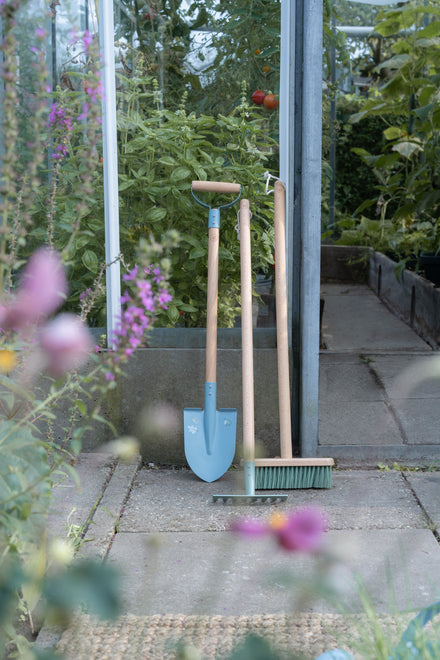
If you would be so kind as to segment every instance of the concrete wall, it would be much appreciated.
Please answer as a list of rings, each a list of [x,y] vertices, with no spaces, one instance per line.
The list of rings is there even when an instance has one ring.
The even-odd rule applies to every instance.
[[[205,349],[166,349],[139,349],[126,370],[126,378],[120,379],[117,392],[113,399],[111,410],[103,411],[115,421],[121,434],[136,434],[142,442],[142,457],[149,462],[175,464],[185,464],[183,426],[183,408],[188,407],[204,408]],[[256,440],[259,450],[269,455],[279,454],[278,398],[277,389],[276,349],[254,349],[255,387],[255,414]],[[236,408],[238,417],[237,438],[237,459],[241,453],[242,432],[241,377],[241,349],[219,349],[217,373],[217,408]],[[151,406],[158,411],[160,419],[151,414]]]
[[[183,426],[183,411],[185,407],[204,409],[205,348],[147,348],[137,350],[135,356],[127,363],[124,376],[119,378],[116,388],[110,392],[102,406],[100,414],[117,429],[118,436],[135,435],[141,442],[141,451],[143,459],[148,462],[167,464],[185,464]],[[279,434],[276,348],[254,348],[255,390],[255,418],[257,455],[279,455]],[[241,457],[242,429],[242,407],[241,348],[222,348],[218,350],[217,379],[217,408],[235,408],[237,413],[236,461]],[[94,451],[115,437],[108,425],[94,422],[83,438],[83,451]],[[67,425],[69,417],[68,402],[56,412],[58,420],[55,429],[55,439],[60,443],[64,436],[62,428]]]

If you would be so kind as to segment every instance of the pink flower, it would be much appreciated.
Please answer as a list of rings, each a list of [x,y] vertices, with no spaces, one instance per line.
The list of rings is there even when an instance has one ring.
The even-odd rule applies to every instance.
[[[50,375],[58,377],[69,371],[82,365],[87,359],[93,348],[92,338],[87,328],[79,318],[72,314],[66,313],[59,315],[42,329],[40,334],[39,341],[40,346],[45,356],[47,370]]]
[[[241,518],[243,519],[238,519],[232,522],[230,529],[231,531],[240,535],[251,537],[255,537],[270,534],[270,529],[267,523],[258,519],[252,518]]]
[[[85,30],[84,32],[83,39],[84,49],[87,51],[89,47],[93,41],[93,35],[90,34],[88,30]]]
[[[284,525],[275,530],[276,535],[279,543],[285,550],[301,552],[316,552],[321,544],[324,532],[326,531],[328,526],[325,518],[322,512],[313,508],[299,509],[288,516]]]
[[[67,282],[61,258],[59,254],[47,248],[39,248],[30,258],[26,266],[15,298],[0,311],[0,324],[5,331],[11,329],[20,330],[47,317],[59,308],[65,299],[67,292]]]
[[[230,529],[234,532],[247,537],[253,537],[265,535],[271,535],[283,549],[292,552],[314,552],[318,550],[321,544],[324,532],[327,531],[328,526],[325,516],[320,510],[311,507],[294,510],[287,515],[281,512],[276,512],[269,517],[268,521],[262,521],[258,519],[250,518],[239,519],[233,522]]]

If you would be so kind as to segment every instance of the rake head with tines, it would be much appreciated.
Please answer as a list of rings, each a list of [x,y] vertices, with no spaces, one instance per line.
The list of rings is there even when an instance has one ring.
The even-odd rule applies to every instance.
[[[216,502],[220,500],[225,504],[237,505],[244,504],[264,504],[284,501],[288,498],[286,494],[269,494],[265,493],[260,495],[255,493],[255,465],[253,461],[244,461],[245,492],[244,494],[217,494],[213,495],[213,501]]]

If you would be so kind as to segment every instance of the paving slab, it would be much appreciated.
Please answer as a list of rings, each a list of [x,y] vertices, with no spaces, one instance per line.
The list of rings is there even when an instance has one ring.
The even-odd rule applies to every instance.
[[[440,575],[440,548],[428,524],[426,516],[406,478],[398,471],[349,470],[333,471],[333,488],[322,490],[309,489],[288,491],[288,501],[274,505],[232,506],[212,502],[212,493],[242,491],[242,472],[229,472],[215,484],[203,483],[189,470],[141,469],[137,475],[107,558],[123,573],[122,596],[127,612],[138,614],[168,613],[249,614],[289,612],[294,604],[292,594],[279,575],[289,572],[294,580],[303,579],[310,587],[317,570],[314,558],[282,553],[270,539],[237,540],[227,531],[234,518],[245,516],[265,518],[275,511],[287,511],[297,506],[312,505],[324,509],[329,521],[328,550],[341,559],[333,565],[329,577],[351,609],[360,611],[356,579],[361,578],[379,610],[391,611],[393,604],[399,609],[417,608],[429,604],[440,592],[440,576],[438,583],[432,580],[433,575]],[[300,607],[317,611],[335,611],[331,604],[316,597]]]
[[[369,366],[377,375],[384,387],[389,399],[436,399],[440,400],[440,354],[431,352],[414,355],[409,354],[399,355],[374,355],[369,357]],[[440,406],[436,409],[440,412]]]
[[[331,447],[333,445],[371,446],[380,447],[390,445],[402,445],[404,441],[395,417],[385,401],[343,401],[338,404],[321,401],[319,408],[319,444]]]
[[[128,461],[121,461],[117,463],[111,475],[111,479],[102,487],[102,495],[97,508],[93,513],[92,524],[85,539],[78,552],[78,558],[105,558],[112,541],[118,521],[130,492],[132,484],[141,462],[140,456],[136,456]]]
[[[215,483],[209,484],[201,481],[189,470],[164,470],[142,469],[138,474],[118,525],[119,532],[188,532],[221,531],[228,529],[235,518],[252,515],[257,518],[265,518],[275,511],[288,511],[298,506],[311,505],[319,507],[326,512],[332,529],[426,528],[426,520],[411,489],[400,473],[393,471],[353,470],[333,471],[333,485],[331,489],[301,489],[284,491],[288,496],[286,501],[273,504],[231,506],[212,501],[212,494],[243,491],[243,473],[239,471],[230,471]],[[271,491],[257,491],[262,493]]]
[[[430,524],[440,536],[440,472],[406,472],[405,477],[412,489],[419,502],[429,519]]]
[[[439,415],[440,405],[440,400],[438,400],[436,405],[432,399],[408,399],[404,400],[392,400],[391,403],[394,409],[406,436],[408,445],[427,445],[438,446],[440,442]],[[438,461],[433,461],[433,463],[438,465]]]
[[[344,351],[373,352],[377,350],[404,350],[409,351],[428,350],[429,346],[407,325],[391,313],[367,285],[323,284],[321,288],[321,297],[325,300],[325,304],[322,324],[322,336],[328,350],[343,352]]]
[[[302,611],[337,612],[331,602],[305,591],[301,585],[307,584],[307,590],[318,575],[321,588],[326,580],[338,590],[339,600],[347,603],[351,611],[362,610],[358,595],[358,579],[365,586],[378,611],[390,611],[420,608],[433,602],[440,594],[440,550],[430,530],[343,530],[328,532],[327,544],[330,552],[338,552],[343,547],[344,563],[336,562],[320,574],[314,557],[289,554],[277,548],[272,539],[236,539],[225,532],[163,532],[159,534],[122,532],[116,535],[107,561],[118,568],[123,575],[121,595],[125,612],[140,615],[174,613],[220,615],[242,615],[286,613],[297,607]]]
[[[84,526],[89,519],[100,499],[103,489],[110,479],[116,464],[116,459],[107,453],[88,453],[79,455],[74,468],[78,479],[78,483],[70,473],[66,472],[62,475],[57,473],[57,480],[52,492],[52,500],[50,508],[48,523],[48,532],[49,538],[66,537],[70,525]]]
[[[319,372],[319,390],[320,402],[326,404],[336,404],[355,401],[361,402],[384,401],[384,394],[378,386],[377,381],[369,368],[368,362],[358,356],[349,361],[347,359],[337,360],[334,355],[332,361],[321,360]]]

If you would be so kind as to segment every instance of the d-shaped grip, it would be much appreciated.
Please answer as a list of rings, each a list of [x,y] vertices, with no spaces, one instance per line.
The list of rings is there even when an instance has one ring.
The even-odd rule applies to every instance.
[[[240,193],[240,184],[225,182],[196,181],[192,181],[192,189],[195,191],[207,192],[224,193],[233,193],[237,194]]]

